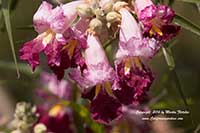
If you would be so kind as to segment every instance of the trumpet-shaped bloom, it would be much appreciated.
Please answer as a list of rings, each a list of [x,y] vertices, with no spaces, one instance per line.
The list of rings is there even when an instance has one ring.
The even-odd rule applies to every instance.
[[[112,67],[110,66],[105,54],[105,53],[99,40],[96,36],[92,35],[88,35],[87,41],[88,47],[85,51],[85,60],[87,68],[81,73],[81,71],[77,69],[75,69],[70,72],[70,76],[73,80],[77,82],[79,86],[83,89],[82,92],[84,98],[89,98],[87,99],[91,100],[91,105],[90,109],[92,114],[93,119],[102,123],[108,123],[113,120],[119,118],[121,115],[121,105],[112,92],[112,86],[111,86],[115,78],[115,73]]]
[[[39,8],[35,14],[33,18],[35,30],[40,34],[34,39],[32,41],[26,42],[20,50],[20,58],[23,60],[28,62],[31,66],[34,72],[35,68],[39,65],[39,54],[40,52],[44,52],[48,59],[48,64],[60,80],[64,75],[64,70],[71,66],[77,66],[79,63],[84,64],[82,63],[81,54],[81,49],[85,47],[83,43],[85,43],[83,36],[82,38],[81,38],[76,35],[75,30],[73,30],[69,27],[73,20],[77,15],[76,11],[75,13],[76,6],[84,1],[77,1],[69,3],[68,4],[59,6],[53,9],[52,10],[52,5],[44,1]],[[67,14],[66,9],[68,10],[69,8],[73,11]],[[72,29],[76,29],[76,26],[75,28]]]
[[[172,24],[172,21],[175,15],[174,11],[169,7],[164,5],[159,5],[157,6],[153,4],[151,0],[136,0],[134,6],[135,6],[135,10],[139,20],[143,24],[144,34],[146,36],[153,37],[161,41],[167,41],[175,36],[176,36],[180,29],[180,27]]]
[[[140,28],[138,24],[134,18],[129,12],[127,9],[123,8],[121,8],[120,11],[119,11],[122,17],[121,24],[120,34],[119,49],[117,53],[116,57],[119,58],[130,56],[140,56],[148,58],[152,57],[157,52],[160,47],[159,43],[153,38],[143,38],[142,35]]]

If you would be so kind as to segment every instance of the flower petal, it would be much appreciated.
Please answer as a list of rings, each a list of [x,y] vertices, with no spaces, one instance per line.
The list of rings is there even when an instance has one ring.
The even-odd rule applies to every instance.
[[[53,6],[47,2],[45,1],[44,0],[35,14],[34,13],[33,20],[35,30],[39,33],[41,33],[45,31],[49,28],[49,24],[47,20],[48,18],[51,14],[52,8]]]
[[[50,15],[48,19],[48,23],[50,24],[50,28],[55,32],[58,33],[62,33],[68,28],[67,25],[66,17],[64,15],[64,9],[63,11],[62,7],[58,7],[60,6],[57,7],[52,10]]]
[[[118,100],[110,96],[102,89],[94,100],[91,101],[91,105],[90,109],[92,116],[92,118],[96,121],[97,121],[101,123],[107,124],[114,120],[116,120],[120,118],[122,116],[121,105],[118,101]]]
[[[37,65],[38,67],[39,63],[39,53],[43,51],[45,47],[42,43],[42,39],[41,38],[37,38],[33,40],[25,43],[22,47],[19,52],[21,53],[19,53],[20,55],[20,59],[28,62],[29,64],[30,65],[31,65],[33,72],[35,69]]]

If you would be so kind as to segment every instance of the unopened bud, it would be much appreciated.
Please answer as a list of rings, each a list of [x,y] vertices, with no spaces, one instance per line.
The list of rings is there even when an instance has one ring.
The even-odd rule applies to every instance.
[[[77,8],[77,11],[80,16],[83,17],[89,17],[93,16],[93,14],[92,10],[89,5],[85,4],[81,4],[83,5],[79,5]]]
[[[120,17],[121,18],[120,14],[116,13],[118,12],[113,11],[111,12],[109,12],[106,16],[106,18],[107,22],[112,23],[120,21]]]
[[[95,14],[97,18],[102,18],[104,16],[104,12],[99,8],[98,8],[94,10],[94,14]]]
[[[91,20],[89,26],[91,30],[96,31],[97,31],[97,32],[101,30],[103,25],[101,21],[99,19],[95,18]]]
[[[119,1],[115,3],[113,7],[115,11],[118,11],[122,8],[128,6],[128,3],[121,1]]]
[[[37,124],[34,128],[34,133],[46,133],[47,129],[45,125],[41,123]]]
[[[112,11],[114,2],[113,0],[102,0],[104,1],[100,1],[100,5],[104,12],[107,13],[111,11]]]

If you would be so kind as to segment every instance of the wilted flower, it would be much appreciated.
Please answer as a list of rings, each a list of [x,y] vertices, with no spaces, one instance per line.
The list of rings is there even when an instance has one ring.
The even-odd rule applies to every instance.
[[[146,36],[153,37],[161,41],[167,41],[175,36],[176,36],[180,29],[180,27],[171,23],[175,15],[174,11],[169,7],[164,5],[159,5],[157,6],[153,4],[151,0],[136,0],[134,5],[136,13],[140,22],[142,23],[144,31],[144,35]]]

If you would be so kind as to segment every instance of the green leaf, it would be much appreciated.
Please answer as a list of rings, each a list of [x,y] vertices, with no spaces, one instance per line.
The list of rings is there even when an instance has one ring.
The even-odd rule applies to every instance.
[[[33,73],[30,67],[25,63],[18,63],[18,67],[21,73],[26,74],[28,76],[36,76],[40,74],[41,70],[42,69],[37,68],[35,72]],[[0,69],[2,70],[6,70],[5,73],[8,69],[8,71],[12,71],[16,69],[15,67],[15,63],[11,62],[0,61]],[[0,71],[3,72],[5,71]]]
[[[164,48],[163,46],[162,50],[167,64],[170,70],[173,70],[175,68],[175,64],[174,60],[171,49],[169,48]]]
[[[174,17],[174,22],[179,25],[183,27],[181,28],[184,28],[194,33],[199,36],[200,36],[200,27],[199,26],[194,24],[190,21],[182,16],[176,14],[175,19]]]
[[[15,64],[17,75],[18,79],[20,76],[19,69],[18,67],[16,55],[15,50],[13,38],[11,25],[10,18],[10,14],[9,10],[8,1],[6,0],[0,0],[2,3],[2,10],[5,23],[7,32],[8,34],[9,39],[12,52],[13,56],[13,57]]]
[[[200,3],[200,0],[177,0],[180,1],[191,3]]]

